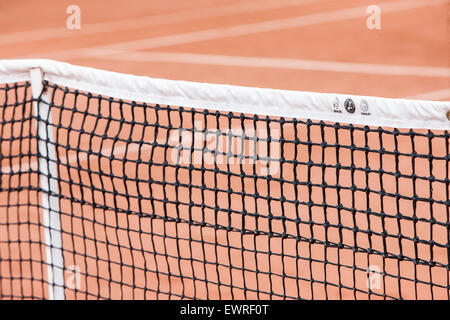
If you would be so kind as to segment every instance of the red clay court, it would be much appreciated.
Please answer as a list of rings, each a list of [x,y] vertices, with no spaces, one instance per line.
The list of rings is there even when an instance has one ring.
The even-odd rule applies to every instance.
[[[381,13],[380,29],[368,28],[370,1],[285,0],[271,1],[175,1],[164,3],[153,1],[79,1],[80,29],[67,27],[69,1],[1,1],[0,75],[0,299],[450,299],[450,188],[449,181],[450,117],[448,0],[376,1]]]

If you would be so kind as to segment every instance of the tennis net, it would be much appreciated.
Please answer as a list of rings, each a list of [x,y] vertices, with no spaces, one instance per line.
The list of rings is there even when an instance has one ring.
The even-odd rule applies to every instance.
[[[1,61],[0,71],[0,299],[53,299],[450,299],[450,193],[449,181],[450,103],[296,92],[159,80],[124,75],[41,60]]]

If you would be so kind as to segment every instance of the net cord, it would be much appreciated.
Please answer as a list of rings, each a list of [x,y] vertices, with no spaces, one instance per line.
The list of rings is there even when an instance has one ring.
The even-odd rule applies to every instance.
[[[44,101],[50,101],[50,92],[44,92],[43,83],[43,71],[39,68],[33,68],[29,70],[33,100],[33,111],[37,119],[38,141],[39,167],[42,208],[46,254],[48,285],[48,296],[50,300],[65,300],[64,285],[64,262],[62,248],[61,225],[60,216],[58,182],[57,175],[55,143],[51,124],[52,118],[49,104]]]
[[[23,60],[0,60],[0,81],[27,80],[25,75],[29,68],[40,67],[44,72],[44,79],[60,85],[96,94],[113,97],[119,99],[168,105],[262,115],[327,121],[363,125],[401,128],[450,130],[450,121],[446,115],[450,110],[450,102],[383,98],[366,96],[255,88],[237,86],[156,79],[140,76],[136,76],[72,65],[56,61],[41,59],[25,59]],[[353,102],[353,110],[346,107],[346,103],[350,98]]]

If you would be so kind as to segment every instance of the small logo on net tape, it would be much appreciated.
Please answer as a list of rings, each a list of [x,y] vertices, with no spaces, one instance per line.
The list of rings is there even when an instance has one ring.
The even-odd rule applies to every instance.
[[[342,113],[341,109],[340,111],[340,106],[339,99],[337,96],[333,102],[333,112],[340,113]]]
[[[369,105],[367,101],[363,99],[360,104],[361,113],[364,115],[370,115],[369,109]]]
[[[345,108],[347,112],[353,114],[355,112],[356,108],[354,101],[350,98],[349,98],[345,100],[344,105]]]

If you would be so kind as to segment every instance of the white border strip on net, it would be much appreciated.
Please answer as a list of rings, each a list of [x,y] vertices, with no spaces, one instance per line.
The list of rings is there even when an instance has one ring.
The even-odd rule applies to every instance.
[[[4,74],[3,71],[2,61],[1,63],[0,61],[0,68],[2,68],[2,70],[0,72],[0,83],[2,84],[18,82],[29,81],[30,79],[29,73],[28,72]]]
[[[44,72],[44,78],[59,85],[67,86],[72,88],[121,99],[168,105],[199,108],[256,114],[357,124],[363,125],[395,127],[400,128],[450,129],[450,123],[446,115],[450,110],[450,102],[428,101],[357,96],[353,95],[330,94],[244,87],[157,79],[123,74],[72,65],[65,63],[41,59],[27,59],[23,60],[0,60],[0,81],[15,79],[22,81],[27,79],[20,78],[31,68],[40,67]],[[356,110],[351,114],[344,108],[344,102],[348,99],[352,99]],[[367,104],[368,108],[365,112],[361,106]],[[337,100],[337,108],[334,107]]]
[[[35,100],[33,103],[34,113],[37,118],[37,131],[39,139],[38,142],[40,185],[43,192],[41,192],[41,200],[46,250],[46,258],[48,281],[48,296],[50,300],[64,300],[65,296],[64,287],[64,260],[63,256],[61,228],[60,210],[58,194],[58,180],[55,143],[53,136],[53,127],[49,126],[46,120],[51,119],[51,109],[48,103],[41,103]],[[30,78],[33,98],[38,98],[42,93],[43,89],[43,76],[41,68],[32,68],[30,71]],[[42,94],[42,99],[46,101],[50,101],[50,92]]]

